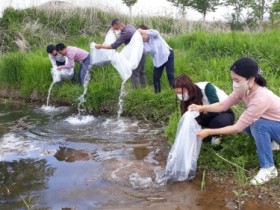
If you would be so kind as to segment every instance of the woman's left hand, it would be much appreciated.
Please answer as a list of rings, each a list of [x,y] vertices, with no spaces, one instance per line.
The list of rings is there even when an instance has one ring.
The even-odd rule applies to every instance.
[[[196,136],[202,140],[210,135],[210,130],[208,129],[203,129],[199,131],[198,131],[196,135],[198,135]]]

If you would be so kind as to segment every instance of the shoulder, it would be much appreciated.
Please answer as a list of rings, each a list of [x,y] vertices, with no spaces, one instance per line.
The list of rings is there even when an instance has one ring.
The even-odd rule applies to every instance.
[[[123,32],[133,32],[133,34],[136,30],[136,28],[132,25],[128,24],[124,26],[124,28]]]
[[[265,87],[258,87],[258,88],[255,93],[253,93],[251,97],[252,99],[252,101],[254,101],[258,103],[266,103],[272,99],[275,98],[280,98],[276,95],[270,90]]]
[[[201,82],[194,83],[201,89],[205,89],[205,88],[209,82],[205,81]]]

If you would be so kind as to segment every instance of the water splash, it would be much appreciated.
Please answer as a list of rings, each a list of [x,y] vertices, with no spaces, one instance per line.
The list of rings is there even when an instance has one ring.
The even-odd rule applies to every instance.
[[[59,109],[53,106],[43,105],[40,109],[45,112],[48,113],[58,112],[56,111]]]
[[[121,115],[123,112],[123,100],[126,94],[125,89],[125,84],[126,80],[125,79],[122,83],[119,97],[118,106],[118,111],[117,116],[119,120],[121,116]]]
[[[154,171],[154,172],[156,176],[155,180],[156,184],[157,184],[161,186],[167,185],[166,184],[168,180],[167,174],[165,168],[163,168],[159,166],[155,168]]]
[[[85,96],[88,90],[88,86],[91,79],[91,76],[90,71],[91,67],[90,65],[86,73],[84,80],[84,85],[83,83],[84,90],[81,96],[78,97],[79,102],[78,105],[78,118],[79,118],[84,110],[83,111],[82,106],[84,103],[85,101],[86,103]]]
[[[129,176],[129,181],[133,189],[145,189],[150,187],[153,186],[152,178],[150,177],[141,177],[138,172],[134,173]]]
[[[56,82],[54,81],[53,81],[50,86],[48,91],[47,102],[47,108],[49,105],[49,103],[51,91],[53,87]]]
[[[92,122],[97,118],[94,117],[89,115],[85,116],[81,116],[81,115],[79,116],[75,116],[69,117],[66,119],[64,120],[67,122],[74,125],[83,125],[88,124]]]

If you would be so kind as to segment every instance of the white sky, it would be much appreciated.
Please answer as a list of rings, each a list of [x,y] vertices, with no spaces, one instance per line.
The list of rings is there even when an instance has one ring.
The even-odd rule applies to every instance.
[[[132,11],[133,14],[149,16],[149,15],[153,15],[178,17],[180,14],[177,9],[171,3],[166,0],[138,0],[138,2],[133,6]],[[61,1],[69,2],[81,6],[89,7],[92,6],[101,8],[107,10],[111,10],[113,9],[121,12],[125,14],[129,14],[129,9],[123,4],[121,0],[63,0]],[[55,0],[0,0],[0,17],[2,16],[2,12],[6,7],[11,6],[18,9],[21,9],[34,6],[38,6],[44,3],[49,2]],[[208,13],[206,17],[207,21],[220,20],[225,20],[230,14],[231,10],[226,7],[220,7],[216,12]],[[188,10],[187,15],[187,19],[192,20],[202,20],[202,15],[197,12],[192,10]]]

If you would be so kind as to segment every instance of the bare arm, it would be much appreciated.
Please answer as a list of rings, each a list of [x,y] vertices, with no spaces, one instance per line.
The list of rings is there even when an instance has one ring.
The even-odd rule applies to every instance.
[[[240,132],[237,128],[237,126],[235,125],[230,125],[232,126],[227,126],[222,128],[214,129],[203,129],[198,132],[197,131],[197,136],[202,140],[207,137],[209,136],[216,135],[220,135],[235,134]]]
[[[107,45],[97,44],[95,46],[96,49],[113,49],[111,45]]]

